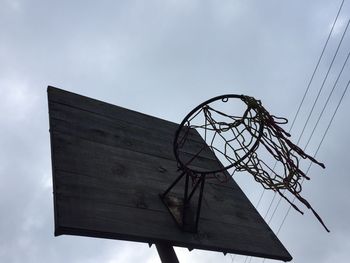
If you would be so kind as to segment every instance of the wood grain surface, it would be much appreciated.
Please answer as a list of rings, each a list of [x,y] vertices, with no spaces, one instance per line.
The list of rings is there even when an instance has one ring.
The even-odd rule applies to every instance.
[[[179,174],[173,151],[173,138],[178,125],[174,123],[72,93],[52,87],[48,87],[48,99],[52,160],[55,221],[55,235],[65,234],[117,239],[149,243],[166,242],[176,246],[187,247],[191,249],[202,249],[277,259],[287,261],[291,260],[291,256],[261,217],[232,178],[226,183],[221,183],[216,180],[206,180],[198,232],[194,234],[181,231],[158,196],[172,183]],[[209,149],[202,152],[194,166],[201,168],[213,168],[221,164]],[[192,154],[204,143],[198,133],[192,132],[190,136],[191,142],[190,147],[184,149],[185,153]],[[183,186],[182,182],[174,188],[173,193],[180,194]]]

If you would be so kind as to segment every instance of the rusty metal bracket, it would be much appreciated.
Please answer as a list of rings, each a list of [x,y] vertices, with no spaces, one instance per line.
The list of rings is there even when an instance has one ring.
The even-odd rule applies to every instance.
[[[205,174],[201,174],[199,178],[196,182],[192,182],[192,184],[189,182],[191,175],[183,171],[179,176],[168,188],[164,193],[160,194],[160,197],[165,205],[168,209],[175,221],[178,225],[183,231],[188,232],[196,233],[198,229],[198,226],[202,201],[205,181]],[[171,190],[178,184],[183,177],[185,177],[185,186],[184,191],[182,197],[181,195],[171,194]],[[194,195],[199,191],[198,198],[197,202],[192,200]]]

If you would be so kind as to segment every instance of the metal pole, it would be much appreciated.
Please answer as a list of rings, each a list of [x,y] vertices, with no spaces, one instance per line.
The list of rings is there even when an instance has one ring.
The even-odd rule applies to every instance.
[[[196,219],[196,223],[195,228],[197,232],[198,226],[198,225],[200,214],[201,206],[203,195],[204,186],[205,182],[205,174],[202,174],[200,179],[201,181],[201,185],[199,197],[198,202],[197,212]]]
[[[186,173],[184,172],[182,172],[178,177],[167,189],[163,194],[161,194],[162,199],[166,198],[165,197],[168,193],[179,181]]]
[[[172,245],[168,244],[170,243],[163,242],[159,242],[155,244],[156,247],[160,258],[162,263],[179,263],[178,259]]]

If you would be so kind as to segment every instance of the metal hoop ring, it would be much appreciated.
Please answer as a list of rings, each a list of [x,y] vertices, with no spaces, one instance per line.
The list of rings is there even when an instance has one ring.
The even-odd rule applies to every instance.
[[[227,94],[212,98],[200,104],[187,114],[176,131],[173,143],[173,149],[176,160],[182,170],[189,170],[196,174],[210,174],[222,172],[231,168],[237,165],[245,159],[255,151],[259,145],[260,140],[263,136],[264,124],[263,122],[259,121],[260,128],[259,133],[254,144],[248,151],[245,155],[235,162],[220,169],[216,170],[207,171],[203,172],[188,168],[187,165],[182,162],[179,156],[178,147],[178,139],[181,131],[192,115],[205,106],[215,101],[221,100],[223,103],[227,102],[230,98],[234,98],[242,100],[248,106],[247,102],[244,100],[249,97],[244,95],[231,94]],[[257,114],[261,114],[258,111]]]

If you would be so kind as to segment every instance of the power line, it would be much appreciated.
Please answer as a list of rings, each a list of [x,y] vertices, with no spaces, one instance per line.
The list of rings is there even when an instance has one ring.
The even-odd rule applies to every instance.
[[[319,66],[320,62],[321,61],[330,38],[332,34],[336,23],[343,6],[345,0],[342,0],[341,4],[339,8],[336,16],[334,21],[333,22],[331,29],[329,33],[326,41],[324,45],[321,53],[318,60],[306,89],[303,96],[301,101],[295,114],[291,125],[288,132],[290,133],[300,112],[300,110],[304,102],[306,96],[310,88],[312,82],[314,78],[316,72]],[[257,203],[256,208],[258,208],[261,202],[263,197],[266,190],[264,188]],[[272,170],[274,170],[276,166],[277,162],[278,161],[276,161]]]
[[[341,75],[346,64],[348,60],[350,53],[349,53],[336,80],[324,106],[323,107],[322,112],[319,114],[318,119],[313,129],[311,134],[308,139],[307,143],[303,150],[305,151],[308,145],[312,138],[319,121],[323,115],[324,111],[335,88]],[[326,79],[330,71],[332,65],[338,52],[339,48],[341,44],[345,34],[347,31],[350,21],[350,19],[349,19],[346,27],[343,33],[341,40],[338,45],[337,50],[334,56],[333,57],[331,65],[328,70],[326,76],[325,80]],[[306,127],[311,115],[315,105],[319,97],[320,91],[322,90],[323,86],[324,85],[322,85],[315,100],[313,104],[313,106],[310,112],[307,120],[304,125],[304,129]],[[280,197],[277,205],[274,210],[269,222],[271,221],[279,205],[282,198],[283,197]],[[303,134],[303,131],[299,136],[297,144],[299,144]],[[283,194],[286,193],[284,189]]]
[[[304,94],[302,99],[300,103],[296,113],[293,119],[290,129],[291,130],[294,125],[301,108],[307,94],[310,88],[312,82],[314,78],[316,72],[319,66],[321,60],[324,54],[324,52],[327,46],[332,33],[334,29],[336,23],[338,19],[339,15],[341,11],[345,0],[342,0],[341,4],[337,13],[336,17],[334,21],[323,48],[320,56],[313,72],[311,77]]]
[[[327,127],[320,142],[314,155],[315,158],[326,136],[333,121],[336,114],[343,99],[347,91],[350,84],[350,80],[349,80],[339,101],[335,110]],[[283,219],[277,232],[277,236],[278,235],[281,229],[284,224],[286,219],[288,216],[291,209],[291,206],[289,206],[289,207],[286,214]],[[311,162],[306,172],[306,176],[307,175],[312,165],[312,163]],[[295,199],[295,196],[292,202],[293,204],[296,198]]]
[[[343,0],[340,6],[335,19],[332,26],[322,51],[315,68],[309,82],[302,99],[300,104],[294,117],[289,132],[290,132],[294,125],[303,103],[307,94],[309,90],[314,77],[329,41],[330,37],[331,36],[340,13],[344,4],[344,0]],[[306,121],[302,131],[299,137],[297,144],[299,143],[302,136],[312,113],[316,103],[323,88],[325,82],[331,69],[342,42],[345,34],[347,30],[349,24],[349,20],[338,46],[335,54],[333,57],[331,64],[325,77],[322,84],[312,108]],[[339,74],[330,94],[329,95],[325,105],[324,106],[321,113],[305,147],[305,150],[308,145],[312,137],[320,119],[328,103],[329,99],[332,94],[342,72],[349,57],[349,54],[345,61],[341,71]],[[273,218],[278,208],[281,201],[282,197],[280,197],[274,210],[267,224],[269,224]],[[263,219],[265,219],[267,215],[271,208],[276,196],[276,192],[271,201],[267,211]],[[260,203],[264,193],[265,189],[264,189],[262,194],[259,200],[259,204]],[[291,204],[287,212],[289,213],[291,206]],[[293,202],[296,200],[294,196]],[[309,169],[311,167],[311,163],[310,165]],[[280,232],[278,230],[277,234]],[[252,260],[250,259],[249,263]],[[265,262],[265,259],[262,261]]]
[[[343,33],[340,41],[338,45],[335,53],[333,57],[330,65],[328,69],[324,79],[320,88],[317,95],[310,112],[309,113],[309,114],[303,128],[298,140],[297,145],[298,145],[302,136],[309,121],[314,109],[317,102],[322,91],[324,87],[324,85],[328,77],[330,71],[332,67],[339,50],[340,47],[343,41],[345,35],[347,31],[350,22],[350,18]]]
[[[304,148],[305,150],[309,144],[314,133],[324,112],[325,108],[326,108],[331,97],[333,93],[341,75],[346,65],[350,55],[350,52],[349,52],[346,59],[336,80],[328,97],[323,107],[321,112],[318,117],[316,124],[315,124],[310,136]]]
[[[327,134],[332,123],[345,95],[348,89],[350,84],[350,80],[349,80],[338,103],[336,108],[324,133],[320,142],[314,155],[312,156],[315,158]],[[292,205],[289,205],[289,206],[285,215],[276,233],[276,235],[278,235],[284,224],[290,212]],[[280,202],[282,198],[280,198],[276,207],[268,223],[272,220],[273,216],[275,213]],[[306,172],[305,171],[306,176],[309,172],[312,165],[312,163],[311,161]],[[296,198],[295,196],[292,201],[292,203],[294,203]],[[306,178],[303,178],[301,183],[302,185],[305,179]],[[265,262],[265,258],[264,258],[262,262]]]
[[[305,151],[311,140],[322,116],[323,116],[325,110],[336,87],[344,69],[347,63],[350,56],[350,52],[349,52],[345,61],[344,62],[340,72],[338,75],[336,80],[329,95],[328,96],[326,101],[323,107],[321,112],[318,117],[317,121],[313,128],[312,132],[309,137],[307,143],[303,149]],[[268,224],[270,223],[279,205],[282,198],[280,196],[280,198],[270,218],[268,222]],[[271,204],[273,202],[272,200]]]
[[[318,60],[313,72],[306,89],[304,93],[301,101],[295,114],[292,122],[288,132],[290,132],[294,126],[296,120],[300,112],[300,110],[303,104],[307,94],[308,93],[316,72],[323,57],[325,50],[328,45],[329,40],[333,32],[336,23],[343,6],[345,0],[342,0],[341,4],[339,8],[326,41],[324,45],[321,53]],[[275,193],[266,213],[264,217],[264,220],[269,212],[274,201],[276,196],[276,193]],[[264,195],[266,189],[263,189],[263,190],[257,203],[256,208],[258,208],[261,202]],[[281,200],[281,196],[280,198],[275,209],[274,210],[269,222],[271,221],[278,207]],[[274,171],[277,164],[277,161],[276,161],[272,170]],[[234,260],[236,255],[232,258],[232,263]],[[252,259],[252,256],[249,261],[250,263]],[[245,262],[246,262],[248,258],[247,256]]]

